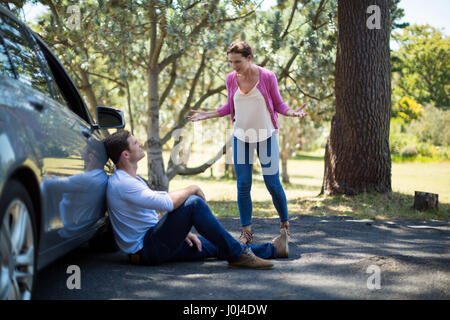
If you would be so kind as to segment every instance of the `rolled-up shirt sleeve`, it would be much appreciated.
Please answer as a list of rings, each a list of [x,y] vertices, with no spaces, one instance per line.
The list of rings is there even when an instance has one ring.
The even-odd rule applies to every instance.
[[[275,112],[285,115],[290,109],[283,101],[279,91],[277,78],[276,78],[275,74],[272,73],[270,79],[271,79],[270,92],[272,99]]]
[[[227,103],[221,107],[216,109],[216,110],[218,113],[220,117],[222,117],[231,113],[230,110],[229,103]]]
[[[219,113],[220,118],[221,117],[231,114],[231,100],[232,98],[230,92],[230,87],[229,83],[231,78],[229,73],[229,75],[227,75],[226,79],[227,97],[227,103],[220,107],[215,110]]]

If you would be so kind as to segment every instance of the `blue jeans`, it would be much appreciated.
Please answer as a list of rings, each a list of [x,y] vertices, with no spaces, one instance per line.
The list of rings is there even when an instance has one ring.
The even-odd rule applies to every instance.
[[[256,256],[266,259],[269,258],[275,258],[277,254],[275,246],[271,243],[256,245],[242,245],[236,240],[226,231],[213,214],[204,200],[197,196],[191,195],[180,207],[168,213],[153,227],[148,230],[144,238],[144,245],[140,257],[143,264],[157,265],[166,262],[203,260],[207,258],[216,258],[232,262],[238,259],[246,248],[249,246]],[[193,226],[200,234],[199,238],[202,243],[202,250],[199,252],[196,246],[189,247],[186,243],[185,239]]]
[[[250,226],[252,222],[252,202],[251,198],[252,170],[254,154],[254,149],[257,149],[257,153],[261,164],[265,185],[271,195],[273,203],[279,215],[281,222],[289,221],[288,216],[287,199],[279,178],[279,150],[276,133],[274,133],[270,138],[264,141],[256,143],[246,143],[233,136],[233,157],[237,180],[237,192],[238,206],[240,215],[241,227]]]

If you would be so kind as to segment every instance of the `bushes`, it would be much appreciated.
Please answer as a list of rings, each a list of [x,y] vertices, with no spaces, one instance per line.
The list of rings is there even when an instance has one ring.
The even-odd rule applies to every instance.
[[[450,159],[450,129],[448,125],[450,122],[450,110],[445,111],[440,110],[432,106],[428,106],[423,109],[423,112],[418,113],[418,118],[414,120],[410,117],[404,118],[401,113],[397,113],[398,117],[391,118],[390,137],[390,149],[393,161],[412,160],[446,160]]]
[[[415,157],[419,154],[415,146],[409,145],[402,149],[400,153],[403,158],[408,158]]]
[[[450,147],[450,126],[448,125],[450,122],[450,110],[445,111],[431,106],[426,106],[424,116],[419,119],[421,121],[412,121],[410,128],[410,132],[418,137],[420,142],[425,142],[430,143],[436,146],[446,147]]]
[[[419,104],[412,98],[404,96],[396,105],[393,106],[392,111],[392,117],[397,118],[401,118],[407,123],[420,118],[424,111],[423,107]]]

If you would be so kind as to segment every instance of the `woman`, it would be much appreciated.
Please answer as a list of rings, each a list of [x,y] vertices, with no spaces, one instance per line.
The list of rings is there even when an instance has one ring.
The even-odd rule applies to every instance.
[[[296,110],[290,109],[283,101],[279,92],[277,80],[274,73],[252,63],[253,55],[250,46],[243,40],[230,45],[227,50],[229,62],[234,71],[227,75],[226,82],[228,96],[226,104],[214,111],[193,111],[192,115],[188,117],[191,121],[197,121],[230,115],[233,123],[233,158],[237,178],[238,200],[238,205],[242,230],[239,240],[240,244],[250,244],[254,236],[251,229],[252,217],[252,204],[250,192],[252,180],[252,170],[253,154],[255,147],[261,164],[265,184],[272,197],[273,203],[280,217],[280,231],[282,235],[290,235],[286,197],[279,178],[279,151],[277,138],[278,126],[277,113],[293,117],[303,117],[307,115],[303,111],[305,104]]]

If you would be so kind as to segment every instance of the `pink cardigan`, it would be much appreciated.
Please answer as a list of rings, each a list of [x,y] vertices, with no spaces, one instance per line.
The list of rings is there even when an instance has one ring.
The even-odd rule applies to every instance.
[[[279,92],[277,78],[273,72],[264,68],[257,66],[259,70],[260,80],[257,87],[263,96],[271,116],[271,119],[275,129],[278,129],[278,113],[285,115],[290,108],[283,102]],[[234,102],[233,97],[238,88],[236,77],[236,70],[227,75],[226,80],[226,84],[228,95],[226,104],[216,110],[219,114],[220,117],[230,114],[233,123],[235,121],[234,117],[235,113]]]

